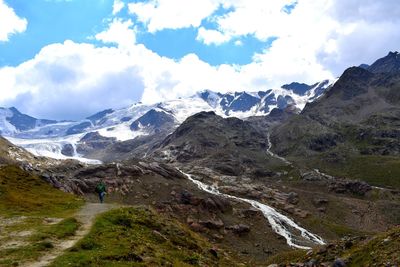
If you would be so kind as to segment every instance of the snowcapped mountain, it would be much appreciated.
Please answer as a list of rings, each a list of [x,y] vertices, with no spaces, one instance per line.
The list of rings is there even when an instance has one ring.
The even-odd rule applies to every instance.
[[[0,108],[0,133],[13,143],[20,146],[37,155],[62,159],[69,158],[79,159],[97,149],[104,148],[113,143],[161,133],[165,135],[170,133],[191,115],[204,111],[212,111],[223,117],[237,117],[243,119],[253,116],[261,116],[268,115],[274,108],[283,109],[290,106],[300,111],[304,108],[305,104],[318,98],[335,82],[326,80],[312,85],[293,83],[285,85],[280,88],[256,92],[236,92],[223,94],[207,90],[202,91],[191,97],[167,101],[151,105],[139,103],[118,110],[108,109],[97,113],[80,121],[64,121],[60,122],[49,120],[41,120],[21,113],[15,108],[6,109]]]
[[[206,90],[198,93],[198,96],[206,102],[213,110],[217,114],[224,117],[233,117],[244,118],[252,116],[262,116],[267,115],[275,108],[284,109],[289,106],[294,106],[301,111],[307,102],[315,100],[323,94],[327,88],[333,84],[333,81],[326,80],[310,86],[305,84],[297,83],[293,83],[281,86],[283,88],[271,89],[266,91],[252,92],[239,92],[223,94]]]
[[[12,135],[16,133],[30,130],[39,127],[50,124],[57,123],[53,120],[49,120],[37,119],[32,117],[21,113],[14,107],[9,108],[0,108],[0,135]]]

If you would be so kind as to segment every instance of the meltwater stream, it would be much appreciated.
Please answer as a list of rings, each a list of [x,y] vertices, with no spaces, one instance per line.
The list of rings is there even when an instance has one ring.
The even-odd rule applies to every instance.
[[[270,133],[267,134],[267,139],[268,147],[266,151],[269,156],[270,154],[270,156],[278,159],[289,165],[291,165],[291,162],[290,162],[286,159],[276,154],[271,151],[272,146],[272,142],[270,140]]]
[[[305,243],[321,245],[324,244],[324,240],[320,237],[312,233],[298,225],[293,221],[285,215],[281,214],[271,207],[261,203],[254,200],[247,199],[234,196],[223,193],[220,192],[216,186],[211,186],[203,183],[195,179],[189,174],[182,172],[180,169],[179,171],[183,174],[192,182],[197,185],[199,189],[209,193],[227,198],[238,200],[242,202],[249,203],[255,208],[261,211],[270,224],[273,230],[278,234],[285,238],[289,246],[301,249],[310,249],[310,247],[304,245],[299,243]],[[294,233],[292,233],[296,231],[301,235],[299,236]]]

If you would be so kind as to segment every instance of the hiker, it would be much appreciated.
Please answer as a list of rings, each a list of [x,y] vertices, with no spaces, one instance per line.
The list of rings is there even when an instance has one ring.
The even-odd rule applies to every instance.
[[[99,199],[101,203],[103,203],[105,194],[106,194],[106,187],[103,181],[101,181],[96,187],[96,193],[98,193]]]

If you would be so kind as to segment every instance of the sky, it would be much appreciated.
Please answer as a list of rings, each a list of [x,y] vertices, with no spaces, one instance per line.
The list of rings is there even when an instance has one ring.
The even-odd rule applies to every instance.
[[[0,106],[7,107],[15,106],[23,112],[36,117],[52,119],[80,119],[107,108],[121,108],[140,101],[149,104],[180,97],[190,96],[201,90],[207,89],[219,92],[238,91],[259,91],[277,87],[294,81],[311,84],[323,80],[338,77],[348,67],[365,63],[370,64],[390,51],[400,51],[400,6],[397,0],[317,0],[88,0],[0,0]]]

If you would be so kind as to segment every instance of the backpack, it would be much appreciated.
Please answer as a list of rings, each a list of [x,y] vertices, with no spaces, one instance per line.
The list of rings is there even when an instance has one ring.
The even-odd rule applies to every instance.
[[[95,192],[96,190],[96,194],[97,193],[105,192],[106,191],[105,186],[103,183],[99,183],[96,187]]]

